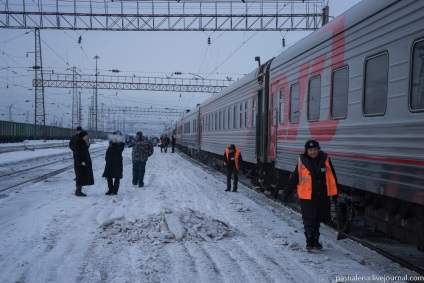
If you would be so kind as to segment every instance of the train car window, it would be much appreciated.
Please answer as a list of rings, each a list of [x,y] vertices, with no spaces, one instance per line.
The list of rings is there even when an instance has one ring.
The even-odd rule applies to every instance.
[[[243,106],[242,102],[239,106],[239,128],[242,128],[243,126],[242,119],[243,115],[242,117],[243,113]]]
[[[366,60],[365,71],[365,84],[364,88],[363,111],[365,115],[384,115],[387,106],[388,86],[388,54],[384,53],[376,56],[371,57]]]
[[[279,123],[282,124],[284,123],[284,102],[285,92],[285,88],[281,88],[279,94]]]
[[[225,110],[222,110],[222,129],[225,130],[227,126],[227,109],[223,109]]]
[[[410,106],[411,110],[415,111],[424,110],[424,39],[414,44],[413,52],[412,65],[412,74],[411,83]]]
[[[255,97],[252,104],[252,127],[255,128],[256,126],[256,97]]]
[[[309,80],[308,89],[308,98],[307,113],[308,121],[319,121],[320,116],[320,112],[321,90],[321,77],[319,76]]]
[[[236,127],[236,106],[234,106],[233,109],[233,129],[237,128]]]
[[[244,125],[246,129],[248,126],[247,120],[248,114],[248,103],[246,100],[245,104],[244,117]]]
[[[290,118],[289,116],[290,123],[298,123],[299,119],[299,110],[300,102],[299,104],[300,98],[300,88],[299,84],[294,84],[296,85],[292,85],[290,91]]]
[[[218,129],[221,130],[221,123],[222,117],[222,113],[223,112],[219,111],[218,125]]]
[[[227,111],[227,129],[230,129],[230,108],[228,108]]]
[[[334,119],[344,119],[347,117],[348,103],[349,74],[349,70],[347,66],[342,68],[338,69],[333,72],[332,85],[331,113],[331,117]]]

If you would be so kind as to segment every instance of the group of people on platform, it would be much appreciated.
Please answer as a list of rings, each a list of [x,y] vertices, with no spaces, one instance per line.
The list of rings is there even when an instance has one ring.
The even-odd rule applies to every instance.
[[[170,145],[171,145],[172,153],[176,152],[175,151],[175,139],[174,135],[171,136],[171,140],[165,133],[159,140],[159,147],[161,148],[161,152],[163,152],[167,153],[167,150]]]
[[[89,140],[89,136],[87,132],[83,131],[81,127],[77,127],[77,134],[72,137],[68,145],[73,152],[76,187],[75,196],[84,197],[87,195],[82,192],[82,186],[94,185],[94,180],[91,157],[89,151],[90,144]],[[120,180],[123,176],[123,160],[122,153],[125,147],[125,142],[121,133],[118,131],[109,135],[109,144],[105,156],[105,168],[102,177],[107,178],[108,187],[108,191],[104,194],[109,195],[117,195],[120,184]],[[132,170],[133,176],[132,181],[133,185],[140,187],[144,187],[144,181],[145,169],[148,158],[153,154],[154,150],[152,145],[148,140],[143,138],[143,132],[137,132],[135,138],[128,142],[127,146],[132,148],[132,158],[133,166]]]
[[[331,200],[337,204],[338,190],[338,184],[334,168],[328,155],[322,151],[317,140],[308,140],[305,144],[303,154],[299,155],[295,168],[284,188],[281,188],[283,193],[282,200],[286,202],[296,187],[300,203],[306,241],[306,250],[315,249],[319,250],[323,248],[319,240],[320,234],[319,229],[321,223],[331,219]],[[82,191],[82,186],[93,185],[94,181],[91,158],[88,150],[90,145],[88,133],[77,126],[77,134],[71,138],[69,146],[73,152],[76,177],[76,196],[87,196]],[[114,195],[118,193],[120,180],[123,174],[123,163],[122,154],[125,144],[120,132],[114,132],[110,137],[109,147],[106,152],[105,159],[106,163],[103,177],[107,178],[108,188],[106,195]],[[144,187],[144,176],[147,159],[153,154],[153,146],[148,140],[143,138],[143,132],[137,132],[136,137],[128,142],[128,147],[132,147],[133,177],[132,184],[139,187]],[[238,191],[238,173],[241,169],[246,174],[246,167],[243,161],[241,151],[232,144],[225,151],[223,157],[223,165],[227,170],[227,186],[225,191],[231,191],[231,180],[233,179],[232,193]],[[159,141],[159,145],[166,153],[170,142],[174,153],[175,139],[173,135],[170,140],[165,134]]]

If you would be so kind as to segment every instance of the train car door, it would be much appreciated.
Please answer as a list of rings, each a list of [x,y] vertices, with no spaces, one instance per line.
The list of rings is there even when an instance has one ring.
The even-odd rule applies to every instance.
[[[257,121],[255,122],[256,128],[256,147],[255,151],[258,163],[262,162],[263,156],[263,140],[264,142],[262,130],[263,126],[263,94],[262,90],[257,91],[256,103],[257,101],[256,106],[257,108],[255,120]]]
[[[257,107],[258,107],[256,123],[256,150],[257,160],[258,164],[268,163],[268,145],[269,137],[268,139],[269,131],[269,94],[269,70],[272,59],[267,62],[259,67],[257,78],[259,88],[257,92]]]

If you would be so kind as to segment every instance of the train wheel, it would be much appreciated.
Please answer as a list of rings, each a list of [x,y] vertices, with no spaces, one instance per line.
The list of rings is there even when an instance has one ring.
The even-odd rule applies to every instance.
[[[338,213],[339,219],[337,219],[341,232],[346,233],[350,233],[353,223],[355,216],[355,209],[352,203],[348,202],[346,203],[339,203],[338,206]]]

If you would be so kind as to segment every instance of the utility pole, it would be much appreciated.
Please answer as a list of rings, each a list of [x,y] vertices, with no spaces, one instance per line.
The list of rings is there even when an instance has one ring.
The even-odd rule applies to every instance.
[[[98,131],[98,120],[97,122],[98,115],[97,115],[98,110],[98,106],[97,87],[98,89],[97,82],[97,78],[98,74],[97,69],[97,61],[100,57],[96,55],[95,55],[94,59],[96,60],[96,66],[95,81],[95,85],[94,102],[94,108],[95,106],[94,113],[95,131],[95,139],[97,139]]]

